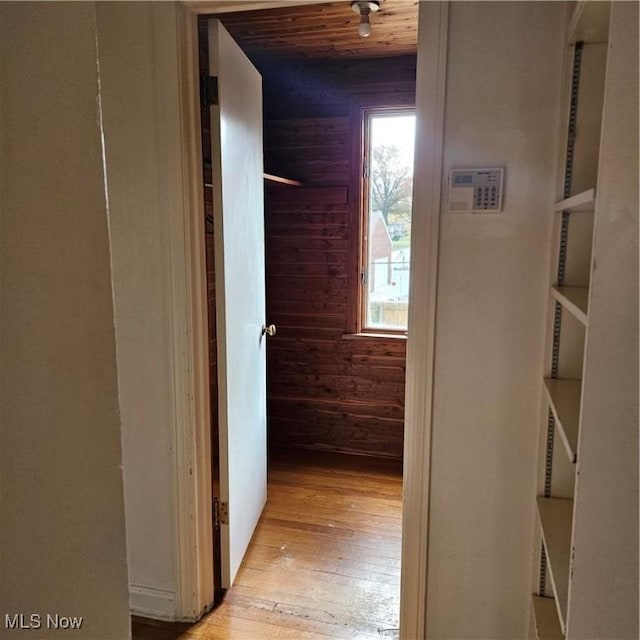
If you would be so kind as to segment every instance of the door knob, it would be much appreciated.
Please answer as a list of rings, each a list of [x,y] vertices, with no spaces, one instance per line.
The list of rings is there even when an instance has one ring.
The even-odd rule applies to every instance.
[[[263,325],[262,329],[262,333],[263,337],[266,334],[270,336],[275,336],[276,334],[276,326],[273,324],[271,324],[267,326]]]

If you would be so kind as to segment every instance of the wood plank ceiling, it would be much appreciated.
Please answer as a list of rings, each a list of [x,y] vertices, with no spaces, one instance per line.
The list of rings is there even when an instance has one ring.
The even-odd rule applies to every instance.
[[[229,13],[219,16],[223,23],[232,36],[251,59],[262,56],[305,59],[390,57],[416,53],[418,8],[418,0],[384,0],[379,11],[371,15],[372,35],[365,39],[358,34],[359,15],[353,12],[348,1],[287,7],[274,9]]]

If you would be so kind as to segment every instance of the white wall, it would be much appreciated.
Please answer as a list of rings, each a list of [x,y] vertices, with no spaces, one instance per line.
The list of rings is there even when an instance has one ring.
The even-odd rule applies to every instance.
[[[84,617],[81,629],[72,633],[74,638],[123,640],[129,636],[129,627],[120,427],[108,233],[99,111],[95,16],[94,3],[4,3],[0,3],[0,187],[2,226],[0,271],[2,275],[1,346],[2,357],[1,562],[0,573],[1,637],[66,638],[71,632],[45,628],[21,632],[5,630],[4,613],[47,614]]]
[[[434,383],[427,606],[427,637],[432,638],[523,638],[527,635],[533,541],[537,443],[540,414],[542,359],[546,318],[550,235],[555,182],[555,140],[558,128],[565,3],[541,2],[454,2],[450,4],[443,171],[445,182],[452,167],[505,166],[506,172],[504,211],[497,215],[448,214],[445,183],[441,222]]]
[[[598,178],[593,256],[579,449],[580,473],[577,480],[574,520],[574,545],[567,628],[567,638],[638,639],[638,633],[638,3],[614,2],[612,7]]]
[[[111,228],[111,242],[117,347],[123,439],[126,517],[132,611],[155,617],[173,618],[176,614],[176,519],[174,426],[176,418],[173,378],[173,330],[171,252],[172,243],[184,242],[183,236],[172,237],[172,218],[182,220],[180,134],[176,6],[174,2],[98,2],[97,7],[98,36]]]

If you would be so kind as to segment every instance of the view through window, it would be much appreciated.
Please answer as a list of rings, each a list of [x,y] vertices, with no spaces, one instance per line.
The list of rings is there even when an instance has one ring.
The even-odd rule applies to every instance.
[[[372,331],[389,330],[406,332],[408,313],[411,222],[413,179],[413,163],[415,128],[415,114],[413,110],[389,109],[369,112],[365,114],[365,175],[369,177],[365,181],[364,205],[366,234],[363,255],[365,262],[363,266],[363,329]]]

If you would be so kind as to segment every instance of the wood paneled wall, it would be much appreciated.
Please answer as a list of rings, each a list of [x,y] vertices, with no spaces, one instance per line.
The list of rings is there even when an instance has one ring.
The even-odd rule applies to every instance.
[[[394,95],[415,93],[415,56],[365,60],[299,62],[270,64],[267,60],[254,60],[263,75],[265,118],[265,171],[303,181],[304,187],[268,186],[265,200],[267,320],[278,325],[277,335],[268,341],[268,410],[270,443],[338,450],[401,458],[403,443],[404,391],[406,341],[401,338],[345,337],[348,330],[349,274],[352,269],[354,199],[359,199],[359,188],[353,185],[352,144],[356,134],[349,110],[353,100],[379,99],[381,94]]]

